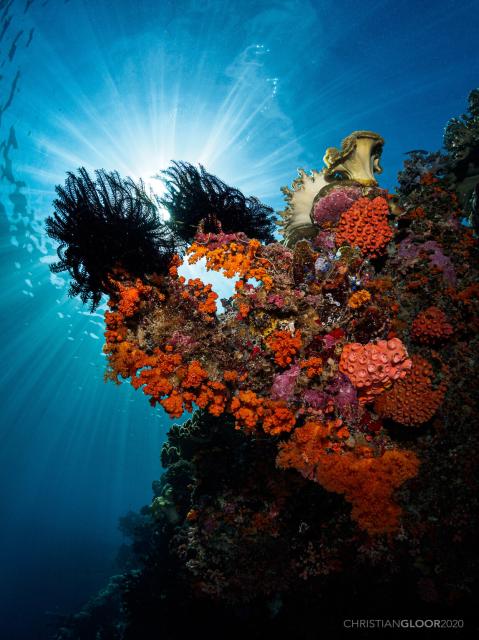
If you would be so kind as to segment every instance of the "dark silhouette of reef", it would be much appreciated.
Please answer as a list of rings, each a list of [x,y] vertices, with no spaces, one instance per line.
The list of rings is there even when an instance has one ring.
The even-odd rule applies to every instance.
[[[58,640],[113,640],[188,639],[194,634],[211,638],[294,638],[307,640],[363,634],[343,628],[343,621],[351,619],[464,619],[468,629],[474,628],[473,599],[477,566],[471,566],[475,554],[475,539],[471,524],[479,510],[469,468],[473,462],[478,438],[470,436],[470,421],[458,419],[449,435],[438,434],[430,424],[411,438],[431,456],[420,478],[402,494],[418,530],[427,529],[415,539],[406,538],[389,549],[385,539],[373,543],[351,527],[348,510],[341,498],[291,472],[284,473],[274,466],[274,448],[268,440],[258,444],[234,428],[230,422],[199,412],[184,424],[171,429],[161,455],[167,470],[153,485],[154,498],[151,505],[122,519],[120,526],[132,542],[119,553],[125,569],[77,615],[65,619],[54,637]],[[265,532],[253,521],[254,514],[265,512],[280,499],[283,511],[278,531]],[[456,531],[445,515],[449,506],[471,520]],[[195,531],[190,504],[199,504],[206,517]],[[460,547],[451,541],[454,533],[463,536]],[[459,453],[462,459],[459,468],[453,461]],[[370,631],[388,637],[387,631]],[[437,629],[433,637],[443,637]]]

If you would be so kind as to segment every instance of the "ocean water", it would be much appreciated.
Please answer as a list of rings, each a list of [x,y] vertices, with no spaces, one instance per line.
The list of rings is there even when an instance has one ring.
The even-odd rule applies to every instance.
[[[115,557],[122,540],[117,518],[151,500],[151,482],[161,474],[159,452],[171,421],[131,387],[103,383],[102,310],[92,315],[79,301],[68,298],[66,277],[49,273],[48,265],[55,260],[55,248],[43,231],[44,220],[51,212],[55,185],[63,182],[68,170],[104,168],[147,181],[160,194],[162,186],[154,176],[174,158],[204,164],[209,171],[279,210],[282,204],[280,187],[291,182],[298,167],[321,169],[324,151],[355,129],[375,130],[386,139],[381,185],[392,189],[406,152],[412,149],[438,150],[447,119],[465,110],[467,93],[478,84],[477,1],[369,2],[289,0],[242,2],[209,1],[1,0],[0,5],[0,238],[1,322],[0,515],[0,639],[21,640],[46,637],[57,615],[74,611],[115,572]]]

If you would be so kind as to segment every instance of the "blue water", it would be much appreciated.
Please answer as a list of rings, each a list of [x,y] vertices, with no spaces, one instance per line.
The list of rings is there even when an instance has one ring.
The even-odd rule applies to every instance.
[[[119,517],[149,501],[151,481],[160,474],[159,451],[170,421],[129,387],[103,384],[102,319],[67,297],[66,278],[48,273],[56,251],[42,232],[43,219],[50,213],[55,184],[63,182],[66,171],[79,167],[112,169],[147,180],[159,193],[162,185],[152,177],[173,158],[205,163],[208,170],[278,209],[282,207],[279,187],[294,179],[296,167],[321,168],[324,150],[355,129],[374,129],[386,138],[381,185],[392,188],[406,151],[440,148],[443,128],[449,117],[464,112],[468,91],[478,84],[477,19],[478,2],[427,0],[415,2],[297,0],[222,2],[206,1],[4,0],[0,2],[0,135],[2,175],[0,186],[1,381],[0,476],[0,638],[15,640],[46,637],[51,614],[73,611],[115,571],[115,556],[121,538],[116,525]]]

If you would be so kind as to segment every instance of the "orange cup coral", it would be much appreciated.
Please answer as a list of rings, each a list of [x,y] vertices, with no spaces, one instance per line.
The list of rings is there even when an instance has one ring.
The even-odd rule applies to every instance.
[[[269,348],[275,353],[275,363],[282,367],[285,367],[291,364],[293,356],[298,352],[302,345],[301,336],[301,332],[296,330],[294,334],[286,330],[276,330],[267,338],[266,343]]]
[[[388,450],[378,457],[374,457],[371,449],[358,447],[352,451],[341,450],[340,439],[349,436],[347,429],[336,429],[341,425],[310,422],[295,431],[289,441],[280,444],[278,455],[276,461],[279,468],[294,468],[306,478],[316,481],[329,491],[343,494],[346,500],[352,504],[352,518],[371,535],[391,532],[397,529],[402,509],[392,500],[393,492],[404,482],[418,474],[419,462],[417,457],[412,451],[398,450]],[[335,431],[339,440],[337,449],[332,447],[332,436]],[[326,451],[333,448],[332,453]]]
[[[351,295],[348,301],[348,307],[355,309],[359,308],[371,300],[371,294],[367,290],[363,289],[358,291],[357,291]]]
[[[411,336],[420,343],[425,344],[433,344],[437,342],[448,338],[453,332],[453,327],[447,320],[446,314],[440,309],[434,306],[432,306],[418,314],[412,324]]]
[[[347,375],[351,382],[360,392],[359,401],[363,404],[371,401],[394,381],[404,378],[411,369],[412,363],[402,342],[397,338],[393,338],[387,341],[383,340],[373,343],[369,343],[365,345],[358,343],[352,343],[346,344],[341,354],[339,365],[340,371]]]
[[[376,412],[383,417],[390,418],[401,424],[414,426],[423,424],[432,418],[443,401],[448,385],[445,375],[436,389],[432,387],[433,368],[430,363],[416,354],[412,359],[412,371],[406,378],[397,382],[392,388],[381,395],[376,399],[374,407]],[[444,367],[443,374],[447,373]]]
[[[359,248],[363,254],[372,257],[379,255],[383,252],[387,244],[393,236],[393,232],[388,223],[387,218],[389,207],[387,200],[382,197],[377,197],[372,200],[366,197],[360,198],[341,216],[335,236],[336,247],[345,244]]]

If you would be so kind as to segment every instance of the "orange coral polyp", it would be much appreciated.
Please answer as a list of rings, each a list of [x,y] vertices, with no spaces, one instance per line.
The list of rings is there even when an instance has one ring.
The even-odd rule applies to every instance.
[[[353,451],[345,451],[334,447],[331,442],[331,436],[339,425],[333,423],[325,424],[311,421],[294,431],[293,436],[286,442],[280,444],[276,463],[280,469],[294,468],[306,478],[316,481],[329,491],[343,494],[346,500],[352,504],[352,518],[371,535],[393,532],[398,527],[401,509],[392,499],[394,490],[407,480],[418,474],[419,460],[413,452],[401,450],[387,450],[380,457],[375,457],[369,448],[356,447]],[[340,429],[337,434],[347,437]]]
[[[348,307],[355,309],[359,308],[371,300],[371,294],[367,290],[363,289],[356,292],[351,295],[348,301]]]
[[[364,529],[371,535],[388,533],[397,530],[402,510],[393,500],[393,491],[407,480],[417,475],[420,463],[414,452],[396,449],[386,451],[379,457],[364,456],[355,451],[336,455],[323,455],[315,470],[315,480],[329,491],[343,494],[346,500],[352,504],[351,516],[356,521],[360,528]]]
[[[232,400],[230,406],[231,413],[233,414],[236,419],[235,428],[239,429],[243,427],[247,430],[253,430],[262,418],[264,414],[263,399],[250,390],[244,391],[240,390],[236,396]]]
[[[204,284],[200,278],[190,279],[184,285],[184,289],[180,292],[180,296],[185,300],[191,300],[200,313],[201,313],[206,321],[212,321],[212,314],[215,314],[217,310],[216,300],[218,299],[218,294],[212,290],[212,284]]]
[[[186,389],[195,388],[200,386],[202,382],[206,380],[208,376],[207,372],[202,368],[200,363],[196,360],[192,360],[188,365],[186,375],[181,382],[181,386]]]
[[[118,312],[124,317],[130,317],[137,313],[139,309],[141,301],[154,291],[151,286],[144,284],[138,277],[136,280],[134,286],[126,285],[119,281],[112,278],[110,278],[110,282],[117,290],[119,299],[117,303]]]
[[[446,314],[440,309],[434,306],[432,306],[418,314],[412,324],[411,336],[419,342],[423,344],[433,344],[439,341],[447,339],[454,331],[452,326],[447,320]]]
[[[387,218],[389,211],[389,205],[385,198],[379,196],[371,200],[366,197],[360,198],[345,212],[341,216],[335,236],[336,247],[347,243],[353,247],[358,247],[364,255],[372,257],[382,254],[386,246],[393,236],[393,232],[388,223]]]
[[[279,435],[280,433],[289,432],[294,428],[296,420],[293,412],[282,401],[268,401],[267,407],[262,425],[265,432],[271,435]]]
[[[306,375],[310,378],[320,375],[323,369],[323,360],[319,357],[315,356],[310,358],[299,363],[301,368],[306,370]]]
[[[294,334],[286,330],[275,330],[266,340],[266,344],[275,354],[274,359],[277,364],[282,367],[285,367],[291,364],[293,356],[301,349],[302,344],[300,331],[296,330]]]
[[[262,282],[266,289],[272,287],[273,281],[268,272],[270,265],[269,261],[259,256],[261,244],[258,240],[253,239],[246,242],[234,241],[213,249],[195,242],[187,250],[189,264],[194,264],[205,257],[207,270],[220,271],[228,278],[239,277],[245,279],[253,278]]]
[[[391,419],[403,425],[412,426],[420,425],[430,420],[434,415],[443,401],[448,386],[447,377],[447,369],[443,367],[443,377],[436,389],[432,386],[433,370],[432,365],[421,356],[415,355],[412,359],[412,369],[410,374],[403,380],[398,381],[392,388],[379,396],[375,402],[374,409],[380,416]]]
[[[345,345],[341,354],[339,365],[340,371],[348,376],[351,382],[360,392],[359,399],[360,403],[364,404],[371,401],[394,381],[404,378],[411,369],[412,363],[402,342],[397,338],[393,338],[363,345],[356,343],[349,343]]]

